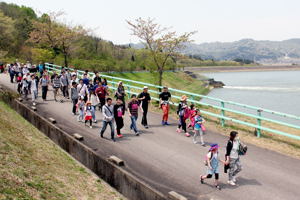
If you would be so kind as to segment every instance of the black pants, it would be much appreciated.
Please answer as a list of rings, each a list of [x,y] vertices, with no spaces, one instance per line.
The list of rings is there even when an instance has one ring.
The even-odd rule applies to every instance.
[[[62,92],[64,97],[69,97],[69,95],[68,86],[62,86]]]
[[[148,126],[147,119],[148,105],[147,106],[143,107],[145,106],[142,107],[144,112],[143,113],[141,124],[144,126]]]
[[[105,98],[99,98],[100,103],[100,107],[99,107],[102,112],[102,108],[105,104]]]
[[[11,83],[13,83],[14,75],[13,73],[10,73],[10,79]]]
[[[42,99],[45,100],[46,100],[48,88],[48,86],[42,86]]]
[[[219,174],[217,173],[215,173],[215,179],[218,180],[219,178]],[[212,174],[208,174],[207,177],[208,179],[212,178]]]
[[[22,94],[22,83],[20,82],[18,82],[17,89],[18,93],[21,94]]]
[[[121,134],[120,130],[122,129],[124,125],[123,118],[121,117],[117,117],[115,118],[116,124],[117,135],[120,135]]]
[[[88,120],[85,120],[85,124],[89,121],[90,122],[90,126],[92,126],[92,119]]]
[[[72,99],[73,107],[72,106],[72,111],[75,115],[76,113],[76,104],[78,103],[78,99]]]
[[[179,128],[183,127],[182,128],[186,134],[187,131],[186,128],[186,121],[184,120],[184,116],[179,116],[179,123],[178,128]]]
[[[84,97],[84,102],[86,103],[88,99],[88,96],[86,94]]]

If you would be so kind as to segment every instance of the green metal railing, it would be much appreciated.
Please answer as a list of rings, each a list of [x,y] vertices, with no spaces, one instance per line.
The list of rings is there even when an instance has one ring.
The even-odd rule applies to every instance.
[[[239,124],[254,128],[257,130],[257,137],[261,137],[261,131],[265,131],[288,137],[293,139],[300,140],[300,136],[289,133],[279,130],[262,126],[262,121],[269,122],[287,127],[293,128],[300,132],[300,126],[293,124],[269,118],[261,116],[264,112],[272,115],[300,121],[300,117],[293,115],[279,112],[254,106],[239,103],[231,101],[227,101],[220,99],[198,94],[193,93],[172,88],[169,88],[169,90],[172,94],[172,99],[181,100],[181,95],[185,95],[189,97],[189,102],[203,106],[213,108],[218,110],[220,114],[218,114],[205,110],[201,109],[201,113],[220,119],[220,122],[223,127],[226,125],[225,121],[230,121]],[[101,74],[101,78],[102,77],[106,78],[112,90],[116,90],[117,88],[118,81],[122,81],[129,98],[132,94],[137,94],[136,90],[137,91],[141,91],[144,85],[149,87],[149,93],[154,94],[153,100],[159,100],[158,97],[159,92],[158,89],[162,89],[162,86],[122,78]],[[234,113],[240,115],[248,117],[256,120],[256,124],[251,123],[236,119],[226,116],[226,112]],[[46,68],[49,72],[56,71],[61,72],[62,67],[57,65],[46,63]],[[236,106],[240,108],[246,108],[252,111],[256,111],[256,114],[253,114],[230,108],[227,108],[226,105],[231,105]],[[208,103],[204,103],[201,99],[206,99],[211,100],[218,103],[220,106]],[[78,77],[82,77],[85,72],[80,70],[75,71],[77,72]],[[91,72],[87,72],[90,76],[94,76],[95,74]],[[75,70],[71,68],[68,68],[71,72]],[[179,105],[176,103],[170,103],[176,106]]]

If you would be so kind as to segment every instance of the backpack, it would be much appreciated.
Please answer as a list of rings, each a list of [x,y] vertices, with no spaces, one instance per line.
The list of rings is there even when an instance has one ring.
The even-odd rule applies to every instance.
[[[239,144],[238,155],[246,155],[247,149],[248,151],[247,145],[243,144],[239,139]],[[232,142],[230,139],[229,141],[232,143]]]
[[[243,144],[240,140],[239,142],[239,147],[238,154],[241,155],[246,155],[247,149],[248,151],[247,145]]]
[[[206,166],[208,166],[208,161],[205,157],[204,164]],[[210,162],[213,156],[213,153],[211,151],[211,155],[209,161]],[[218,153],[217,152],[217,154],[218,154]]]

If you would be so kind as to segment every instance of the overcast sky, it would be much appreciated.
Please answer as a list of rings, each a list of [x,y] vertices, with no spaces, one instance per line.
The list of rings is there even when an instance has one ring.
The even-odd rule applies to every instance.
[[[245,38],[252,38],[258,40],[283,40],[293,38],[300,38],[300,0],[4,0],[6,2],[33,7],[37,11],[43,12],[56,11],[64,11],[66,14],[65,18],[74,24],[81,24],[88,28],[95,29],[95,32],[104,39],[112,41],[117,44],[120,44],[139,41],[135,37],[130,35],[130,31],[125,21],[127,19],[132,20],[139,17],[148,17],[155,18],[157,22],[165,26],[171,27],[179,33],[197,30],[198,32],[193,38],[196,43],[211,42],[217,41],[226,42],[239,40]]]

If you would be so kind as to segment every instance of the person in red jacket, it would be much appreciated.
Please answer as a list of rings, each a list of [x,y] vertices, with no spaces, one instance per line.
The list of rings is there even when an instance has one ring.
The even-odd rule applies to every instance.
[[[99,99],[100,103],[100,108],[99,108],[102,112],[102,108],[105,104],[105,100],[107,95],[108,96],[109,95],[107,89],[107,87],[103,86],[99,81],[99,85],[95,91],[95,92]]]

